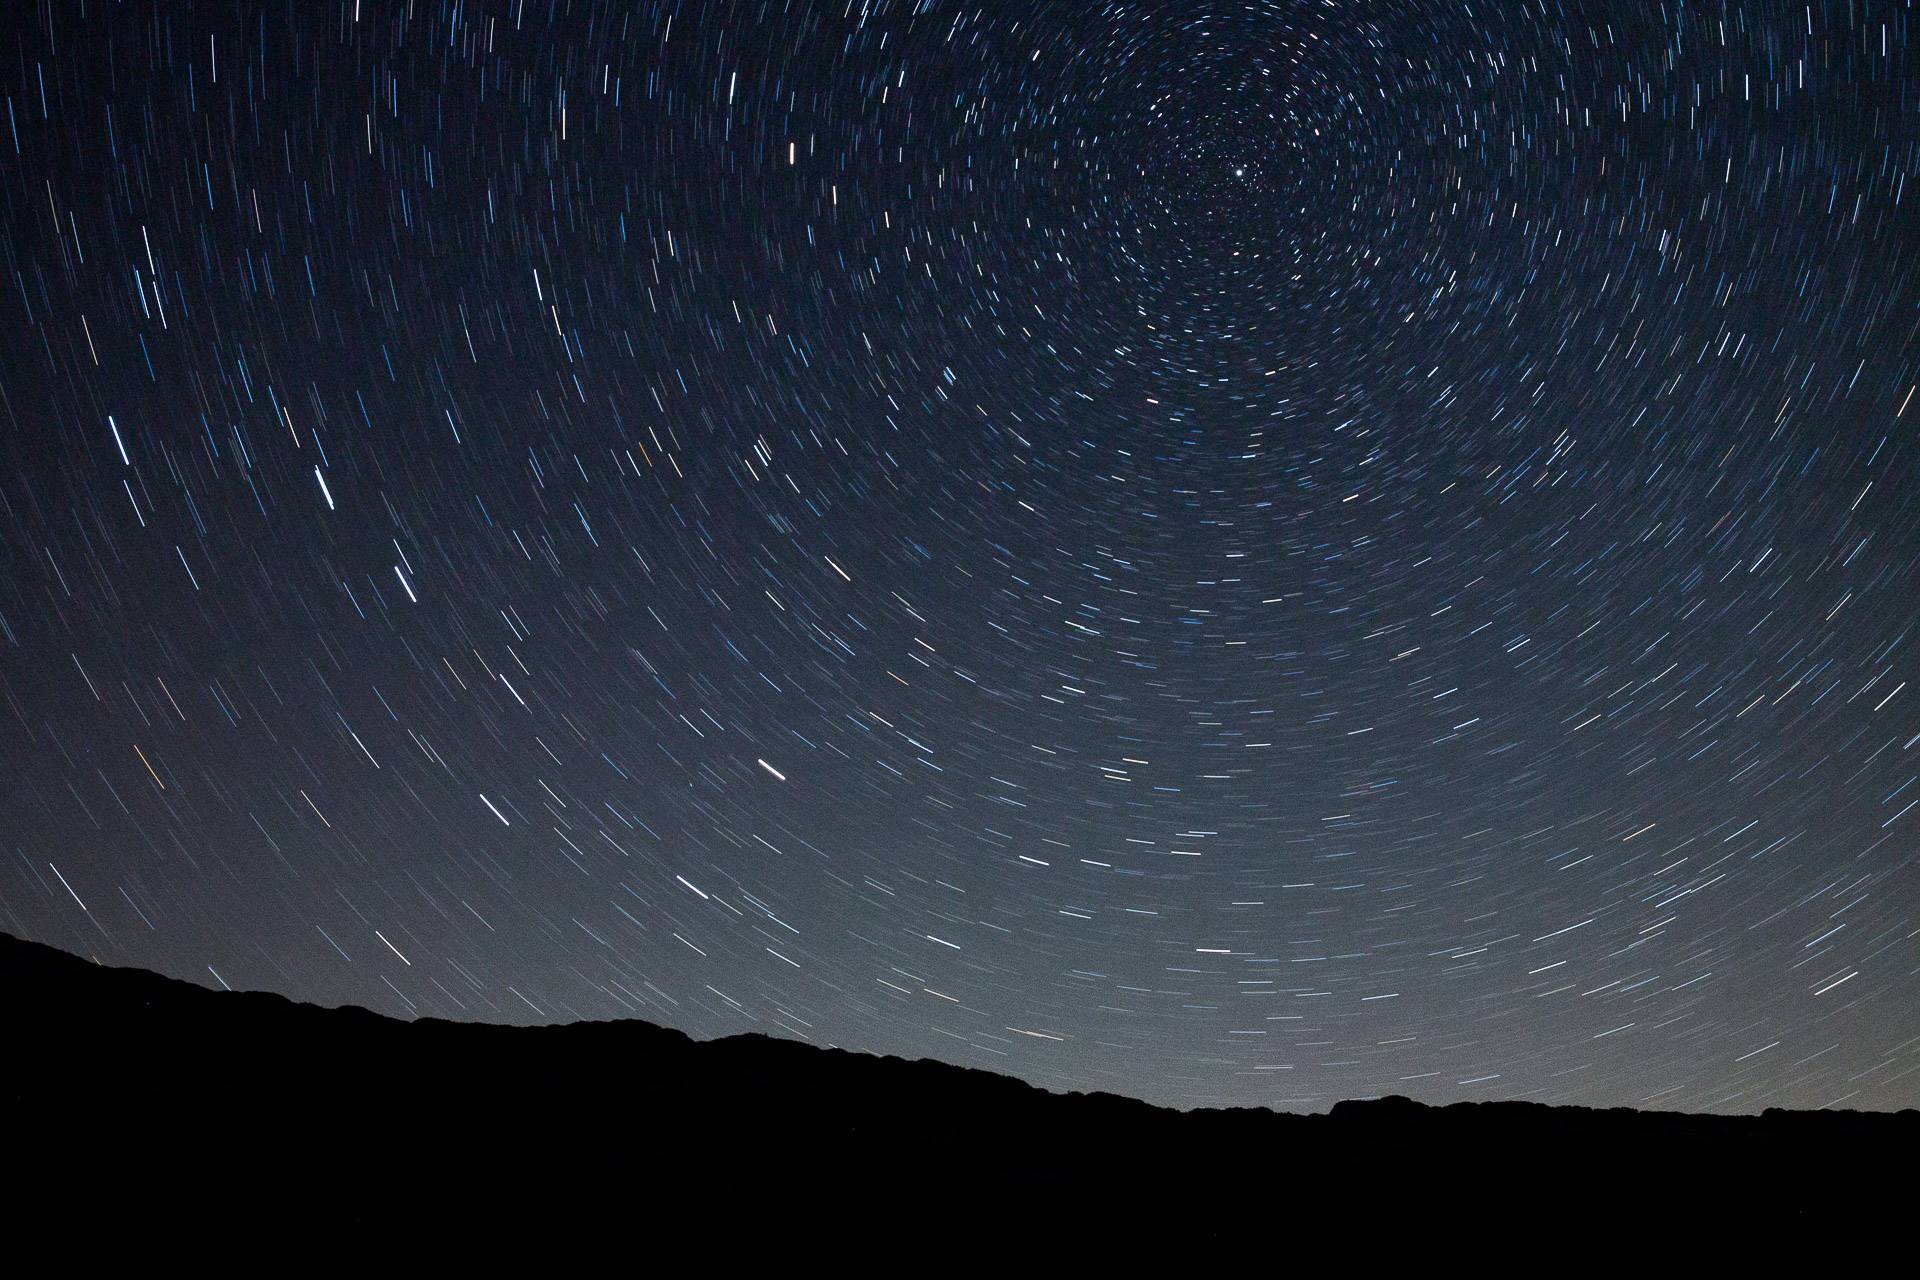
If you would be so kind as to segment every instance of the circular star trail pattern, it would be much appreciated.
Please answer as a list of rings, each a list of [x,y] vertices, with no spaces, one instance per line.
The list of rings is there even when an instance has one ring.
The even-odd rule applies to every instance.
[[[532,1023],[617,1016],[946,1060],[1170,1103],[1306,1107],[1382,1093],[1716,1110],[1913,1104],[1920,1093],[1916,461],[1920,461],[1920,89],[1911,3],[1080,2],[232,2],[16,6],[0,35],[5,462],[0,463],[0,687],[6,703],[4,927],[109,961],[393,1014]]]

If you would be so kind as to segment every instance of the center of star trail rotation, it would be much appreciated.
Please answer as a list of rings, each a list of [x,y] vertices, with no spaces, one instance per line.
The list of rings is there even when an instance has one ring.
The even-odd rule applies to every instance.
[[[392,1014],[527,1023],[638,1016],[706,1036],[753,1030],[1167,1101],[1309,1108],[1380,1093],[1716,1110],[1914,1104],[1920,1059],[1915,678],[1920,105],[1911,3],[1649,3],[613,3],[226,3],[15,6],[0,23],[2,314],[0,688],[6,702],[3,927],[111,962]]]

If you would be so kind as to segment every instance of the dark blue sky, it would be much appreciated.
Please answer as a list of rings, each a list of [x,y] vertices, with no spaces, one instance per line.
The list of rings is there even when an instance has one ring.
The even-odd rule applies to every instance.
[[[706,1036],[753,1030],[1168,1101],[1310,1107],[1381,1093],[1733,1111],[1920,1101],[1915,659],[1920,333],[1920,84],[1910,3],[988,3],[257,3],[26,5],[0,19],[0,549],[0,694],[5,703],[0,928],[116,963],[400,1015],[523,1022],[640,1016]]]

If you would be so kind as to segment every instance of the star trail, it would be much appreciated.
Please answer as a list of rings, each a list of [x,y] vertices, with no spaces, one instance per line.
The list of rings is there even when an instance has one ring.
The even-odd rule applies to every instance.
[[[641,1017],[706,1037],[746,1031],[1000,1070],[1054,1089],[1105,1089],[1170,1104],[1311,1108],[1381,1094],[1726,1111],[1920,1102],[1920,489],[1920,34],[1912,1],[760,0],[39,0],[0,17],[0,693],[5,700],[0,928],[121,965],[402,1016],[522,1023]]]

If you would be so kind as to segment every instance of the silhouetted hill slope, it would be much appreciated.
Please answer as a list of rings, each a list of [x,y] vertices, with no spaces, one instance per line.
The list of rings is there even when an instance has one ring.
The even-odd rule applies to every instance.
[[[117,1177],[211,1179],[224,1195],[293,1197],[344,1184],[387,1187],[451,1203],[475,1185],[555,1192],[573,1180],[606,1194],[609,1176],[648,1189],[648,1203],[711,1222],[774,1204],[965,1203],[1014,1215],[1090,1205],[1156,1216],[1178,1211],[1182,1230],[1204,1235],[1239,1229],[1237,1214],[1261,1207],[1353,1219],[1484,1203],[1674,1225],[1718,1205],[1771,1213],[1856,1216],[1903,1186],[1920,1134],[1920,1113],[1768,1113],[1762,1117],[1713,1117],[1493,1103],[1431,1108],[1402,1099],[1340,1104],[1326,1117],[1251,1111],[1174,1112],[1113,1095],[1057,1095],[987,1072],[831,1050],[753,1035],[703,1043],[641,1021],[529,1028],[388,1019],[360,1009],[316,1009],[268,993],[219,993],[137,970],[113,969],[0,934],[0,997],[5,1013],[0,1095],[14,1159]]]

